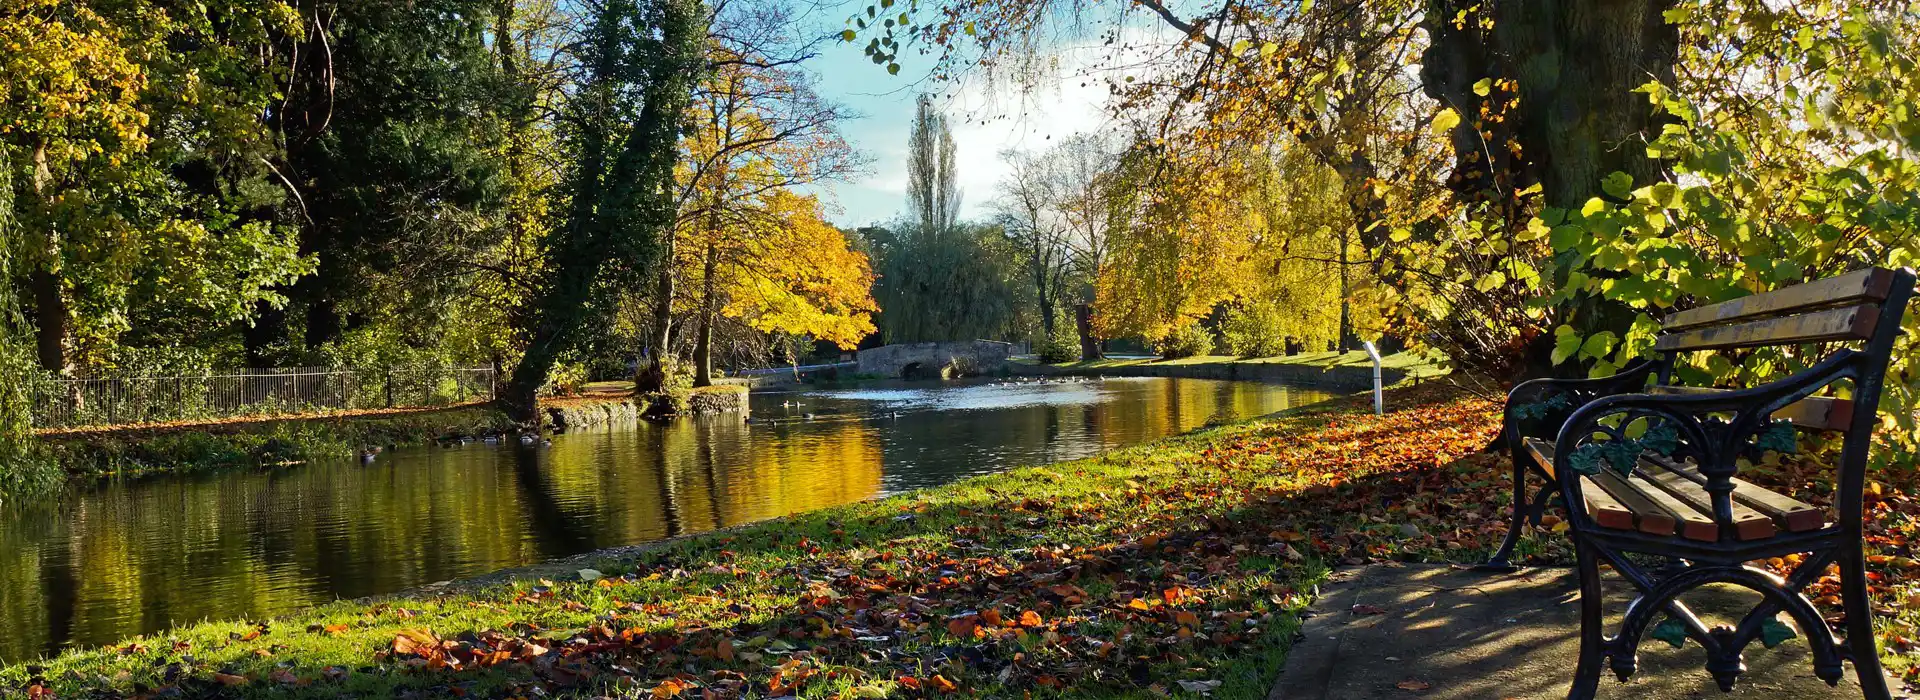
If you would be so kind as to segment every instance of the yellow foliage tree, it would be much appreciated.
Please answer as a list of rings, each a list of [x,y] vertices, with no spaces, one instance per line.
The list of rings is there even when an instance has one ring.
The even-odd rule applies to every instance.
[[[1277,355],[1289,347],[1317,349],[1341,343],[1347,334],[1374,339],[1383,331],[1378,293],[1337,173],[1299,149],[1283,145],[1226,152],[1135,151],[1110,182],[1109,264],[1103,267],[1097,287],[1097,323],[1102,334],[1139,337],[1170,352],[1204,352],[1212,347],[1196,326],[1204,319],[1217,320],[1229,351],[1245,355]]]
[[[664,272],[656,298],[656,333],[662,347],[669,343],[673,315],[693,316],[695,385],[711,384],[716,322],[721,317],[741,320],[759,332],[813,337],[850,348],[873,329],[872,270],[865,255],[851,249],[845,236],[824,221],[818,199],[798,194],[794,188],[840,179],[864,164],[836,130],[841,108],[818,98],[804,73],[765,66],[719,44],[711,49],[714,72],[695,95],[694,124],[681,141],[684,156],[678,174],[681,201],[673,245],[673,265]]]

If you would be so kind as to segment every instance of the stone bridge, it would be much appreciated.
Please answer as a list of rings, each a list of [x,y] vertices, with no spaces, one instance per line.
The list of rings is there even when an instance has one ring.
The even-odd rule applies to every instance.
[[[913,379],[940,379],[994,372],[1004,366],[1012,353],[1012,344],[1003,342],[977,340],[971,341],[914,343],[890,345],[859,351],[857,358],[857,370],[860,374]]]

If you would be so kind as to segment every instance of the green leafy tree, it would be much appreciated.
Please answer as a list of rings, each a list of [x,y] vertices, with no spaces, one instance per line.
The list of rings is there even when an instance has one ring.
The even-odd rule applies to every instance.
[[[1668,124],[1646,150],[1673,165],[1674,177],[1648,182],[1622,170],[1603,179],[1600,194],[1573,208],[1548,207],[1530,226],[1531,234],[1553,250],[1554,305],[1591,295],[1630,310],[1632,320],[1623,330],[1584,315],[1567,316],[1553,329],[1553,362],[1600,376],[1650,354],[1659,319],[1677,309],[1727,300],[1870,266],[1911,266],[1920,262],[1920,167],[1920,116],[1902,107],[1920,101],[1920,20],[1909,11],[1855,7],[1840,3],[1809,3],[1786,13],[1760,2],[1704,0],[1679,4],[1670,16],[1686,39],[1678,84],[1647,82],[1638,94],[1652,101]],[[1908,313],[1882,400],[1883,429],[1875,432],[1890,448],[1874,450],[1875,459],[1913,467],[1920,436],[1914,413],[1920,406],[1920,314]],[[1770,380],[1804,368],[1821,355],[1818,348],[1776,347],[1697,354],[1679,372],[1688,383],[1730,385]]]
[[[1014,256],[1003,229],[997,226],[966,225],[959,222],[960,191],[957,184],[955,146],[945,115],[924,95],[917,103],[909,139],[908,170],[908,217],[890,229],[866,229],[880,275],[873,292],[882,310],[878,325],[889,343],[965,340],[1006,336],[1014,325],[1016,293]]]
[[[422,0],[400,3],[365,0],[305,0],[298,8],[310,27],[288,51],[291,91],[271,122],[285,144],[281,168],[294,187],[288,218],[301,226],[300,249],[317,260],[317,267],[286,290],[293,303],[284,310],[263,304],[246,334],[248,357],[253,364],[311,363],[356,352],[343,346],[385,337],[402,345],[426,346],[445,336],[448,325],[475,323],[475,318],[452,318],[453,301],[470,292],[482,270],[473,264],[499,243],[507,228],[501,217],[507,185],[506,158],[486,137],[508,109],[525,103],[506,80],[485,37],[496,3],[491,0]]]

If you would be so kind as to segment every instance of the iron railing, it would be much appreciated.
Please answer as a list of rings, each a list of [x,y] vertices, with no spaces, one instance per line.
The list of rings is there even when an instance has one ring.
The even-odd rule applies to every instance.
[[[155,376],[120,376],[47,380],[36,387],[33,414],[35,428],[57,429],[251,417],[318,414],[388,408],[418,408],[443,406],[495,397],[496,371],[492,368],[357,368],[303,367],[235,370],[201,375]]]

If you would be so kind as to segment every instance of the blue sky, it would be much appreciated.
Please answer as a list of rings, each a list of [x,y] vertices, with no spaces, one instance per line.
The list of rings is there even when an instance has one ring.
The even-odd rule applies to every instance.
[[[821,198],[829,204],[829,220],[846,228],[890,221],[904,210],[905,158],[915,96],[929,91],[948,112],[959,156],[956,171],[962,191],[962,216],[970,220],[989,214],[997,183],[1006,169],[1000,154],[1007,149],[1039,150],[1064,137],[1106,126],[1102,107],[1107,88],[1097,80],[1085,80],[1076,73],[1084,62],[1071,48],[1058,54],[1056,77],[1028,91],[1012,85],[997,85],[978,75],[958,83],[927,80],[931,59],[902,51],[900,74],[891,75],[864,56],[861,43],[831,43],[807,66],[816,76],[819,93],[860,115],[842,125],[842,133],[873,160],[868,174],[851,182],[834,184]],[[819,20],[825,31],[838,32],[846,15],[864,6],[862,1],[822,10]]]

